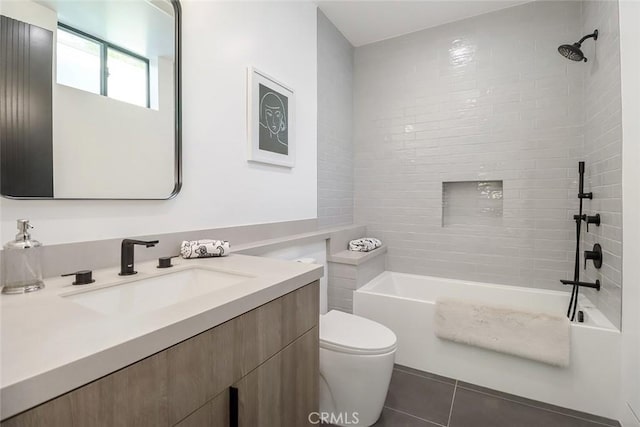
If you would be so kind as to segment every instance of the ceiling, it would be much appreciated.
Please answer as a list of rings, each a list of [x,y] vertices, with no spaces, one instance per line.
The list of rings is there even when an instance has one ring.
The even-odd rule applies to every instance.
[[[487,13],[525,3],[532,0],[430,0],[414,1],[407,0],[383,1],[376,1],[344,0],[340,1],[324,0],[317,0],[318,6],[350,42],[356,47],[432,27]]]
[[[165,0],[107,1],[83,0],[35,0],[40,4],[57,12],[59,21],[72,27],[148,58],[152,58],[160,56],[170,57],[174,56],[174,20],[172,6]]]

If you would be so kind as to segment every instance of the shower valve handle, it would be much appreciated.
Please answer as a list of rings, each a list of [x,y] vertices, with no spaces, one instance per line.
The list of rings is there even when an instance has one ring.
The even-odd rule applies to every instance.
[[[602,264],[603,257],[602,250],[601,246],[597,243],[593,245],[593,250],[589,251],[584,251],[584,259],[585,263],[584,267],[586,270],[587,262],[588,260],[592,260],[596,269],[601,268]]]
[[[586,231],[589,232],[589,224],[594,224],[599,227],[601,222],[600,214],[595,214],[597,215],[590,216],[586,216]]]

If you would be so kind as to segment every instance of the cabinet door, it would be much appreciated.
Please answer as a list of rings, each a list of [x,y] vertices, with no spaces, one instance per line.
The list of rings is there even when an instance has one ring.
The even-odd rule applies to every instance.
[[[166,390],[166,352],[161,352],[114,373],[13,417],[1,423],[1,427],[103,427],[121,426],[156,427],[168,425]]]
[[[168,374],[169,424],[173,425],[187,416],[272,357],[318,323],[319,291],[319,281],[292,292],[194,337],[167,349]]]
[[[239,381],[234,386],[237,390],[237,420],[230,419],[230,426],[248,427],[299,426],[309,425],[308,418],[310,413],[318,411],[319,364],[318,327],[316,326]],[[234,403],[232,398],[231,405],[231,415],[235,412],[233,408]]]
[[[191,414],[186,418],[177,424],[176,427],[230,427],[229,414],[229,391],[225,390],[213,399]]]

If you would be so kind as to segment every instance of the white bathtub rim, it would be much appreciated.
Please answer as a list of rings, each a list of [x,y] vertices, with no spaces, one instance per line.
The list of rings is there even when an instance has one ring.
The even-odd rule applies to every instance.
[[[561,296],[566,296],[569,292],[528,287],[502,284],[497,284],[460,279],[455,279],[437,276],[431,276],[408,273],[398,272],[386,270],[357,290],[360,291],[371,291],[369,290],[387,277],[392,276],[402,276],[420,279],[428,278],[450,283],[462,283],[470,285],[488,287],[494,289],[518,291],[524,289],[528,292],[540,294],[551,294]],[[372,292],[376,294],[380,292]]]
[[[420,280],[429,279],[433,279],[447,283],[460,284],[482,287],[504,291],[523,292],[529,292],[541,295],[548,295],[565,297],[570,296],[569,292],[525,287],[521,286],[507,285],[448,278],[435,276],[429,276],[407,273],[397,272],[386,270],[358,289],[354,292],[376,295],[384,295],[393,298],[410,301],[417,301],[431,304],[435,304],[435,301],[409,297],[377,291],[374,289],[383,281],[394,276],[403,277],[408,277]],[[572,322],[571,327],[581,327],[610,332],[620,333],[620,330],[607,318],[606,318],[584,294],[579,294],[578,308],[586,312],[587,316],[593,318],[597,324],[592,324]],[[496,304],[496,306],[510,308],[504,304]],[[554,315],[558,313],[550,313],[543,310],[543,312]]]

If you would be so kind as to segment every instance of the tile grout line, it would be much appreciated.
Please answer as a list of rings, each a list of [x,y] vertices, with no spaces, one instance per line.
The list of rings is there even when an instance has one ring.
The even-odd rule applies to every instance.
[[[610,427],[615,427],[611,424],[607,424],[599,421],[592,420],[578,416],[561,412],[554,410],[537,406],[536,405],[500,396],[490,393],[460,386],[462,389],[473,392],[500,399],[532,408],[573,418],[591,423],[595,425]]]
[[[393,408],[386,406],[383,407],[394,412],[402,414],[418,420],[426,422],[430,424],[436,425],[442,427],[447,427],[445,425],[428,420],[409,413]]]
[[[447,427],[449,427],[449,426],[451,422],[452,413],[455,399],[456,393],[458,386],[458,380],[456,380],[455,383],[454,389],[451,402],[449,414],[447,422]]]
[[[409,375],[429,381],[434,381],[442,384],[451,385],[454,387],[448,419],[446,426],[387,406],[384,407],[393,411],[407,415],[437,425],[445,427],[449,427],[453,412],[453,407],[458,387],[464,390],[481,394],[513,403],[543,411],[560,415],[574,419],[584,421],[596,426],[615,427],[615,425],[604,421],[595,420],[583,417],[579,415],[567,413],[545,407],[537,406],[535,400],[531,403],[524,401],[519,401],[514,399],[489,392],[466,387],[457,379],[451,379],[452,382],[444,380],[448,377],[436,378],[407,370],[394,366],[394,371]],[[588,416],[590,414],[584,414]]]

